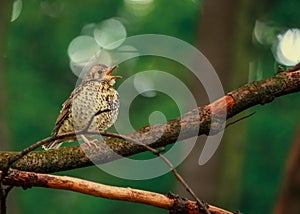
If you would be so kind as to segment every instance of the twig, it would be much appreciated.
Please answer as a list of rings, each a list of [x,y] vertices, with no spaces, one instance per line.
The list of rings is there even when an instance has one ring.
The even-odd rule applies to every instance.
[[[227,128],[232,125],[236,124],[236,123],[241,121],[254,115],[256,112],[253,112],[236,120],[227,124],[226,124],[225,128]]]
[[[2,184],[0,184],[0,213],[2,214],[6,214],[6,200],[4,188]]]
[[[166,163],[173,173],[174,175],[177,179],[185,188],[197,202],[201,208],[205,211],[206,214],[210,214],[210,211],[207,209],[206,204],[201,201],[183,178],[177,171],[170,161],[156,149],[153,148],[147,145],[137,141],[134,139],[124,135],[112,133],[105,132],[101,132],[101,135],[106,136],[112,137],[119,138],[129,141],[135,144],[140,145],[144,147],[149,151],[160,158]]]
[[[0,213],[2,214],[6,214],[7,207],[6,206],[6,202],[8,194],[12,189],[15,186],[11,185],[6,188],[3,187],[2,182],[0,185]]]
[[[291,72],[296,71],[300,69],[300,63],[299,63],[294,66],[288,69],[287,72]]]
[[[175,207],[180,205],[185,208],[186,211],[190,211],[189,213],[199,214],[203,214],[203,211],[199,209],[196,202],[184,199],[180,200],[176,200],[176,198],[170,197],[159,193],[135,189],[130,188],[118,187],[111,186],[66,176],[61,176],[44,174],[31,172],[26,172],[13,170],[4,178],[3,183],[7,185],[21,186],[25,189],[33,186],[38,187],[43,187],[55,189],[60,189],[77,192],[98,197],[105,198],[113,200],[119,200],[138,203],[145,204],[153,206],[167,210],[171,210]],[[233,213],[209,204],[209,212],[216,214],[233,214]]]

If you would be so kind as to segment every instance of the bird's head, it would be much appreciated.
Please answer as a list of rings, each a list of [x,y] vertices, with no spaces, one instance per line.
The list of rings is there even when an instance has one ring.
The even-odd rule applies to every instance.
[[[114,85],[115,81],[115,79],[121,78],[121,76],[111,76],[111,74],[117,67],[118,66],[113,66],[110,68],[105,65],[101,64],[97,64],[92,66],[86,75],[83,81],[94,80],[103,81],[107,81],[110,85]]]

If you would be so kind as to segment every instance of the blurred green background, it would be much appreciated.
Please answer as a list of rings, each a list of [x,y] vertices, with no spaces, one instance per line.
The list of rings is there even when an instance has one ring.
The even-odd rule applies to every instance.
[[[220,78],[226,92],[234,89],[250,81],[270,77],[276,72],[274,55],[271,50],[277,39],[276,35],[286,29],[300,26],[299,12],[300,2],[296,0],[251,0],[233,1],[209,0],[205,1],[187,0],[164,1],[160,0],[123,0],[49,1],[33,1],[27,2],[19,0],[12,2],[2,0],[0,39],[1,54],[0,81],[0,105],[1,145],[2,150],[20,150],[50,135],[61,106],[75,86],[78,77],[73,74],[69,66],[68,47],[71,41],[80,34],[83,27],[92,23],[98,23],[113,17],[118,17],[124,25],[128,36],[143,34],[163,34],[179,38],[199,48],[214,66]],[[204,166],[198,166],[198,159],[202,146],[198,144],[179,169],[183,176],[201,198],[212,204],[233,211],[239,210],[245,213],[271,213],[275,206],[283,180],[286,161],[292,145],[299,130],[299,93],[277,99],[270,104],[249,109],[248,113],[255,111],[255,115],[226,129],[224,137],[216,155]],[[13,190],[9,197],[8,213],[86,213],[168,213],[166,211],[148,206],[108,200],[65,191],[35,188],[24,190],[19,188]],[[69,175],[106,184],[137,188],[164,193],[171,191],[189,197],[170,173],[157,178],[143,181],[135,181],[116,178],[95,167],[80,169],[58,173],[64,175]],[[200,105],[207,103],[206,95],[191,75],[182,66],[164,59],[143,57],[132,64],[126,62],[115,72],[124,77],[117,86],[128,77],[142,69],[158,69],[173,70],[192,91]],[[168,120],[180,114],[171,99],[159,93],[152,97],[139,96],[132,105],[130,119],[135,129],[148,124],[148,116],[153,110],[163,112]],[[258,29],[258,22],[265,23],[266,28]],[[199,144],[205,139],[200,137]],[[12,10],[16,17],[12,17]]]

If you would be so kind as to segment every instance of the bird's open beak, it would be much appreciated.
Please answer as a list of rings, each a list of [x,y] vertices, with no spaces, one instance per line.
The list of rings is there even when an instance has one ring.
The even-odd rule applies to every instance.
[[[110,75],[113,71],[114,70],[119,66],[116,65],[112,67],[109,69],[110,70],[105,73],[107,74],[105,75],[110,76],[111,80],[112,79],[117,79],[122,77],[120,76],[111,76]]]

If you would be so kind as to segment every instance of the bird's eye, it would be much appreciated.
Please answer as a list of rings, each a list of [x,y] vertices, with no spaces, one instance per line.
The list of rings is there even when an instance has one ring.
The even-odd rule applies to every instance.
[[[99,69],[98,74],[101,74],[103,72],[100,70]]]

